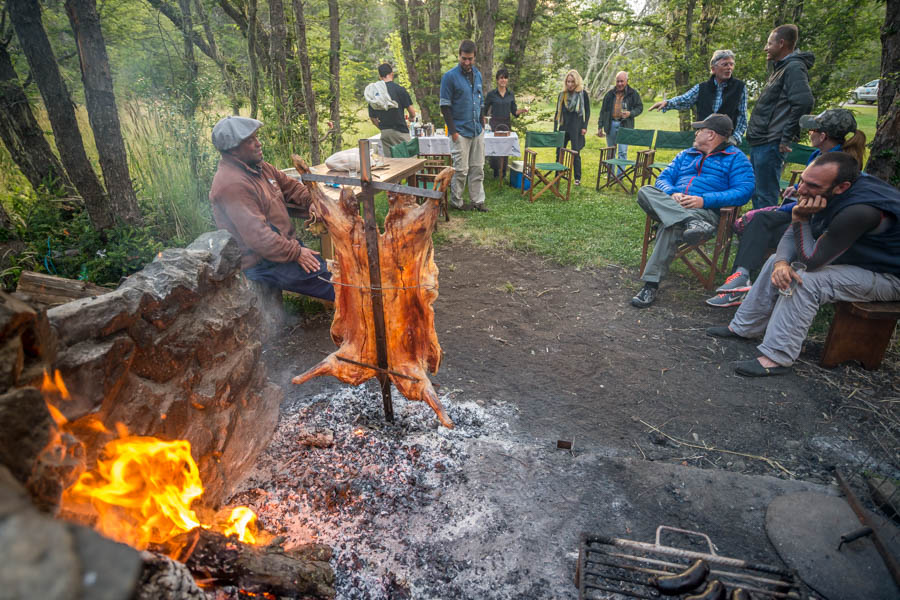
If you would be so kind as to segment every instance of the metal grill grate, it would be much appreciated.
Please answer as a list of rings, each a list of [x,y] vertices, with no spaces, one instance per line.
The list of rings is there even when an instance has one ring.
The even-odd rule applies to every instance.
[[[709,563],[710,571],[707,581],[717,579],[727,588],[729,595],[735,588],[741,588],[750,593],[754,599],[805,600],[813,597],[794,572],[783,568],[718,555],[709,537],[702,533],[664,526],[657,527],[655,544],[597,535],[582,534],[575,583],[579,589],[579,600],[608,600],[614,598],[637,598],[657,600],[663,597],[650,581],[653,576],[674,574],[684,571],[694,560],[703,559]],[[669,531],[701,537],[708,543],[709,553],[682,549],[660,544],[661,531]]]

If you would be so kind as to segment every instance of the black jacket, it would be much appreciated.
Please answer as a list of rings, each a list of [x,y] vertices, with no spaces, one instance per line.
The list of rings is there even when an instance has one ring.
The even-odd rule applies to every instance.
[[[631,113],[628,118],[621,121],[620,126],[627,128],[634,128],[634,120],[643,110],[643,105],[640,97],[636,90],[626,85],[623,100],[627,105],[627,109]],[[615,100],[615,87],[604,96],[599,117],[598,129],[602,129],[608,134],[611,125],[613,108]]]
[[[798,139],[800,117],[811,112],[815,102],[809,84],[808,68],[814,64],[814,55],[808,52],[795,52],[774,64],[774,69],[760,95],[759,99],[750,116],[746,138],[751,147],[778,141],[782,144],[789,145]]]

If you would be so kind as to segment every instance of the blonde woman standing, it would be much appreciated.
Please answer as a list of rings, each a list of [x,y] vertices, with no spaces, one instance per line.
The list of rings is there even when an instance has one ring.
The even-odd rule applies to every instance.
[[[574,69],[567,72],[564,81],[564,91],[559,94],[554,121],[554,131],[565,131],[565,144],[571,143],[571,149],[577,152],[574,158],[574,172],[575,186],[580,185],[581,173],[581,162],[580,151],[585,145],[585,137],[590,116],[590,102],[588,94],[584,89],[582,77]]]

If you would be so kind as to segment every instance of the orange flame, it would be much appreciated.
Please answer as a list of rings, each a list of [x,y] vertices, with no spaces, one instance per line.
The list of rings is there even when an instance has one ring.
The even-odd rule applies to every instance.
[[[255,544],[257,540],[255,535],[257,516],[251,509],[241,506],[233,509],[228,520],[228,525],[223,529],[223,534],[227,536],[236,535],[241,542],[251,544]]]
[[[175,553],[179,544],[170,542],[177,536],[199,527],[207,528],[191,506],[204,492],[198,467],[191,454],[189,441],[166,441],[157,438],[131,435],[124,423],[115,423],[117,438],[104,445],[94,470],[82,472],[76,481],[62,493],[61,510],[91,522],[97,530],[108,537],[142,550],[153,544]],[[108,432],[101,421],[91,414],[70,423],[56,405],[61,400],[70,400],[70,395],[58,371],[52,377],[45,371],[42,387],[45,399],[56,426],[45,453],[61,462],[65,449],[61,435],[75,440],[78,431]],[[227,525],[222,526],[225,535],[236,534],[241,542],[256,544],[260,536],[256,524],[256,516],[250,508],[240,507],[233,510]]]
[[[96,529],[108,537],[142,550],[151,544],[164,544],[174,537],[200,526],[200,521],[190,505],[204,493],[198,468],[190,453],[190,443],[186,441],[165,441],[149,437],[130,436],[110,441],[105,447],[95,469],[84,473],[63,495],[62,507],[72,509],[79,506],[91,506],[97,516]]]
[[[43,374],[43,379],[41,387],[49,411],[58,428],[62,428],[68,421],[50,399],[59,399],[69,401],[71,397],[58,370],[55,370],[52,379],[46,369]]]

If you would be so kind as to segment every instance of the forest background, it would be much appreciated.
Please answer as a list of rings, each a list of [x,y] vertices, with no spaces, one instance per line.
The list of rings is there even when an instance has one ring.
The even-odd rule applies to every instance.
[[[646,1],[456,0],[5,0],[0,21],[0,231],[3,286],[12,287],[23,268],[110,284],[144,266],[161,248],[184,245],[214,227],[207,195],[218,157],[208,138],[212,125],[227,113],[254,116],[267,124],[260,132],[267,161],[286,167],[293,152],[316,162],[376,131],[367,118],[361,92],[383,61],[393,63],[399,83],[408,88],[425,122],[443,125],[437,106],[441,74],[456,64],[459,40],[474,39],[478,48],[476,61],[490,90],[496,68],[507,66],[520,105],[532,109],[515,127],[548,130],[564,72],[573,67],[581,73],[596,107],[618,70],[626,70],[645,103],[680,93],[708,76],[708,58],[716,48],[730,48],[738,55],[735,76],[748,81],[751,108],[767,76],[763,47],[769,31],[778,24],[795,22],[802,32],[799,47],[817,56],[810,75],[817,111],[845,102],[855,86],[882,76],[875,138],[868,170],[894,182],[900,182],[897,79],[900,0],[652,0]],[[671,112],[667,128],[687,128],[691,116]]]

